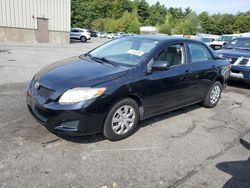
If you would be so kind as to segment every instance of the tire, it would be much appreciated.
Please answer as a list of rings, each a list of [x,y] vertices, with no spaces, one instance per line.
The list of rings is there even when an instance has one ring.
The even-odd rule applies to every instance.
[[[134,132],[139,120],[139,108],[136,102],[130,98],[126,98],[113,105],[106,118],[103,129],[103,133],[104,137],[112,141],[115,141],[123,139],[129,136]]]
[[[220,82],[218,81],[216,81],[212,86],[207,94],[205,99],[202,104],[202,106],[209,108],[212,108],[216,106],[221,96],[222,88],[222,86]]]
[[[83,36],[80,38],[81,42],[86,42],[87,40],[88,39],[84,36]]]

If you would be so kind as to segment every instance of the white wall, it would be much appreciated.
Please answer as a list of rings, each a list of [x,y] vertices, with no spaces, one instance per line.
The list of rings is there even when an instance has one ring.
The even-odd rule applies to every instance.
[[[0,27],[26,28],[27,29],[37,29],[37,17],[48,18],[49,20],[49,30],[54,31],[70,31],[71,4],[71,0],[0,0]]]

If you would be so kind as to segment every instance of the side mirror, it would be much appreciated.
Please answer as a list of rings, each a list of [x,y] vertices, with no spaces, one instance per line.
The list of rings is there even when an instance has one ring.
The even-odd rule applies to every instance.
[[[167,70],[169,68],[170,64],[168,61],[164,61],[158,60],[154,62],[151,66],[152,70]]]

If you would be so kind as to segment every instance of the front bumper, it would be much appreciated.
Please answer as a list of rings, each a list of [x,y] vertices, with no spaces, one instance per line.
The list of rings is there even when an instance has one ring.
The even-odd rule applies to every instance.
[[[99,133],[101,130],[104,118],[104,114],[100,113],[93,113],[93,105],[91,105],[95,102],[92,101],[77,103],[73,105],[61,105],[56,102],[52,102],[45,104],[40,104],[39,96],[35,96],[27,95],[27,105],[30,112],[37,121],[43,125],[48,129],[53,132],[65,135],[74,136],[78,136]]]
[[[86,35],[86,39],[89,40],[91,39],[91,35]]]
[[[233,66],[231,70],[231,71],[229,79],[232,80],[236,80],[243,81],[249,83],[250,83],[250,67],[246,66]]]

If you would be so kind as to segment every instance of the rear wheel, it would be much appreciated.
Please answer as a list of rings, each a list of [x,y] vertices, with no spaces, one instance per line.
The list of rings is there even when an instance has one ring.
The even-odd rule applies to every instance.
[[[83,36],[80,38],[81,42],[86,42],[87,40],[88,39],[84,36]]]
[[[204,107],[211,108],[216,106],[220,98],[222,90],[222,86],[220,82],[218,81],[216,81],[210,89],[206,96],[205,100],[204,101],[202,104]]]
[[[131,135],[134,131],[138,123],[139,117],[139,108],[136,102],[129,98],[127,98],[120,101],[113,106],[108,114],[104,124],[103,131],[103,135],[108,139],[112,141],[120,140],[125,138]]]

